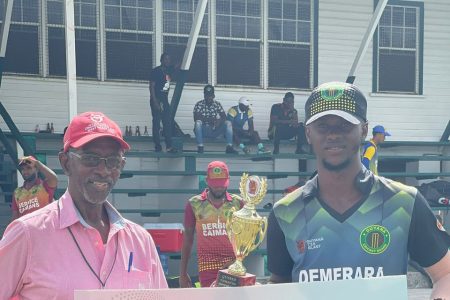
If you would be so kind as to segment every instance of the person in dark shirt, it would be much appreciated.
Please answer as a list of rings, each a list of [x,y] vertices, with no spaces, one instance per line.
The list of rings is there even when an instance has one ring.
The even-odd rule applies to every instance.
[[[446,240],[447,234],[432,212],[422,195],[416,189],[374,174],[363,167],[360,158],[360,144],[368,133],[367,104],[364,94],[354,85],[340,82],[329,82],[321,85],[314,89],[305,106],[306,137],[316,156],[317,175],[302,186],[276,203],[269,217],[267,237],[268,263],[272,283],[326,281],[401,275],[406,275],[408,258],[417,262],[426,269],[433,282],[434,288],[431,299],[448,299],[450,295],[450,255]]]
[[[278,154],[279,150],[280,140],[288,140],[297,137],[297,148],[295,153],[300,154],[305,153],[302,147],[306,142],[303,123],[298,121],[298,115],[297,111],[294,107],[294,96],[292,92],[287,92],[284,97],[282,103],[274,104],[271,109],[270,118],[270,123],[268,133],[268,137],[274,141],[274,145],[273,154]]]
[[[168,100],[168,96],[170,88],[170,83],[172,79],[174,69],[171,64],[171,60],[169,54],[163,53],[160,59],[161,65],[152,69],[150,76],[150,104],[152,115],[152,133],[155,146],[155,151],[158,152],[162,151],[160,136],[160,123],[163,122],[163,132],[165,140],[167,153],[177,153],[176,149],[172,147],[172,135],[173,119],[172,119],[170,106]]]

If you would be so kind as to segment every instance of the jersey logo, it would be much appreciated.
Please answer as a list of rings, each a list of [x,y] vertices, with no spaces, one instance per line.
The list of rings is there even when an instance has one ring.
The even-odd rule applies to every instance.
[[[373,254],[374,255],[383,253],[388,247],[390,243],[390,234],[388,230],[384,227],[380,225],[371,225],[362,230],[360,237],[360,244],[363,250],[369,254]]]
[[[299,252],[300,253],[304,253],[305,251],[305,241],[303,240],[299,240],[301,241],[297,241],[297,248]]]

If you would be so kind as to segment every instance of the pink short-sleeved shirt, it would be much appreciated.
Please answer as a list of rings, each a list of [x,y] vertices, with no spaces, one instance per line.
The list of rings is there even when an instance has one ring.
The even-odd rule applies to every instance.
[[[0,299],[8,299],[16,295],[21,299],[55,299],[62,300],[74,298],[74,290],[101,289],[102,285],[88,267],[69,232],[70,227],[84,255],[95,272],[105,284],[105,289],[133,289],[148,288],[152,289],[167,288],[167,284],[154,243],[149,233],[140,226],[124,218],[106,201],[107,209],[111,225],[107,243],[103,244],[100,234],[82,219],[73,203],[71,195],[67,192],[58,200],[39,210],[17,219],[9,225],[0,243],[0,276],[1,280]],[[132,266],[128,272],[130,252],[133,252]]]

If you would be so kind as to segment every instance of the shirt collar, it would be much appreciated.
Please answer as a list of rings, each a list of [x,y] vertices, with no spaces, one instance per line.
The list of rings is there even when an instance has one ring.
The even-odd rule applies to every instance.
[[[83,218],[73,202],[73,200],[67,189],[63,196],[59,199],[58,203],[60,215],[59,214],[60,229],[68,227],[78,222],[80,222],[83,226],[87,228],[91,228]],[[125,220],[115,208],[106,200],[105,205],[106,211],[108,215],[110,223],[112,226],[111,230],[119,230],[125,227]]]
[[[370,143],[376,148],[377,148],[377,145],[373,139],[370,139]]]
[[[33,185],[29,187],[31,188],[30,189],[35,186],[39,185],[43,182],[42,181],[39,177],[38,174]],[[24,180],[22,187],[23,188],[25,188],[25,182]]]
[[[202,201],[203,201],[207,200],[208,192],[208,188],[206,188],[200,195]],[[226,193],[226,200],[230,202],[232,201],[232,199],[231,195],[227,192]]]
[[[374,183],[374,176],[371,172],[364,168],[363,167],[358,174],[355,179],[355,186],[360,190],[363,195],[369,194],[371,190]],[[318,197],[319,188],[318,181],[318,174],[304,184],[303,188],[302,186],[303,190],[304,199],[315,197]]]

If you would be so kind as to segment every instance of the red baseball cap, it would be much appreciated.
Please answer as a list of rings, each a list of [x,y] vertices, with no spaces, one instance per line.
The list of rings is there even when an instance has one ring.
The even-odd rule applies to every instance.
[[[122,149],[129,151],[130,147],[124,140],[120,128],[116,123],[100,112],[85,112],[74,117],[70,123],[65,133],[63,141],[64,143],[64,152],[68,151],[70,147],[79,148],[92,141],[98,138],[105,137],[109,137],[120,143]]]
[[[209,187],[228,187],[229,183],[229,171],[227,166],[224,162],[220,161],[214,161],[208,164],[206,181]]]

